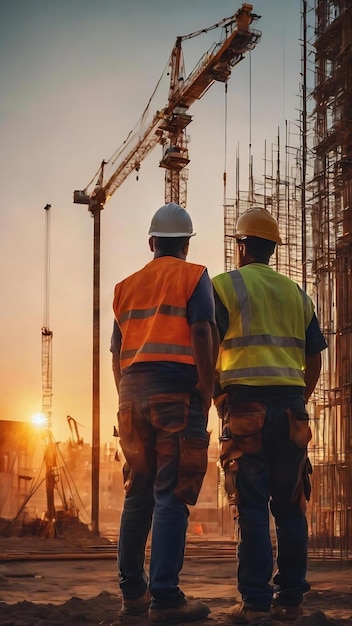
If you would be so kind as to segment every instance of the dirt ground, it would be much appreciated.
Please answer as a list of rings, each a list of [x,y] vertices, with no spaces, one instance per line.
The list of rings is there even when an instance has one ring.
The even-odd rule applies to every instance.
[[[70,541],[61,539],[28,537],[0,537],[0,626],[85,626],[110,625],[116,618],[121,602],[117,581],[116,558],[116,546],[105,539]],[[225,610],[236,600],[236,564],[235,549],[231,542],[218,538],[210,540],[190,538],[188,542],[185,561],[180,583],[187,596],[202,600],[209,604],[211,612],[205,620],[194,622],[197,626],[210,626],[217,624],[231,624]],[[329,626],[352,625],[352,575],[351,562],[328,562],[311,560],[308,577],[312,585],[311,591],[305,595],[304,616],[293,622],[294,626]],[[132,626],[147,626],[148,621],[146,617],[130,618],[126,623]],[[276,620],[275,626],[282,626]]]

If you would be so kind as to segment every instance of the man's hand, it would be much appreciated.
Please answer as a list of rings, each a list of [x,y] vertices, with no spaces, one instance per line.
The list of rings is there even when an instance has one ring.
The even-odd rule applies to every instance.
[[[210,391],[207,389],[201,389],[199,382],[196,387],[198,390],[201,398],[202,406],[203,411],[205,415],[207,415],[209,411],[212,401],[212,394],[208,392]]]
[[[308,402],[309,398],[313,392],[318,381],[321,369],[321,354],[320,352],[314,355],[306,356],[306,363],[305,380],[306,388],[304,394],[304,398],[305,402]]]
[[[113,353],[112,356],[112,368],[116,387],[117,391],[118,391],[120,379],[121,377],[120,364],[119,354],[117,353]]]
[[[191,338],[193,355],[197,370],[198,376],[198,380],[197,389],[199,390],[202,400],[204,414],[208,414],[214,392],[215,376],[213,334],[210,323],[206,321],[200,321],[191,325]]]
[[[226,416],[227,416],[228,408],[228,394],[226,393],[222,393],[214,399],[214,404],[216,408],[218,415],[219,418],[223,421]]]

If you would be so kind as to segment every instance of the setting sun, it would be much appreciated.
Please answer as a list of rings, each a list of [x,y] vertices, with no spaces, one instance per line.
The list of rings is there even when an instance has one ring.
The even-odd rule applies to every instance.
[[[32,415],[31,419],[31,423],[37,428],[42,428],[47,426],[48,424],[48,420],[46,416],[42,413],[36,413]]]

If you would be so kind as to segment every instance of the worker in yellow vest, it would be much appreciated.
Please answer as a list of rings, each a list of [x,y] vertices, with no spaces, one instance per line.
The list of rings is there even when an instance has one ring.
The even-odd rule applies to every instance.
[[[307,445],[311,437],[308,414],[305,406],[317,383],[321,368],[321,352],[327,346],[319,326],[312,301],[296,283],[269,266],[269,261],[277,246],[282,244],[277,221],[267,210],[254,207],[238,217],[235,234],[237,270],[223,273],[213,278],[216,307],[216,317],[220,338],[216,389],[214,401],[223,423],[221,442],[221,460],[229,502],[233,505],[238,526],[238,587],[242,601],[229,608],[229,616],[234,623],[243,624],[270,617],[290,621],[301,616],[303,595],[311,587],[306,579],[308,536],[305,510],[310,491],[309,474],[311,467],[307,454]],[[277,570],[272,583],[273,559],[269,518],[269,506],[275,522],[277,541]]]
[[[207,616],[211,609],[202,602],[189,602],[179,587],[179,574],[183,564],[189,506],[196,503],[206,470],[209,435],[207,429],[208,411],[213,398],[218,341],[212,283],[204,266],[186,262],[190,238],[195,235],[189,214],[180,205],[169,203],[158,210],[153,217],[149,231],[149,246],[155,257],[146,266],[116,285],[113,304],[115,319],[111,345],[114,375],[119,397],[118,425],[121,446],[126,461],[124,466],[125,496],[118,542],[118,562],[123,603],[119,618],[142,615],[148,611],[149,622],[155,624],[192,622]],[[151,548],[149,580],[145,570],[145,546],[151,528]]]

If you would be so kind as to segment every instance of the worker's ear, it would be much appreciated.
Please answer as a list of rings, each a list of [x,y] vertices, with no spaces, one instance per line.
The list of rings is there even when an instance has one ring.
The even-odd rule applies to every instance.
[[[246,254],[246,248],[245,243],[237,240],[236,242],[235,251],[235,262],[237,267],[241,267],[242,263],[243,260]]]
[[[187,257],[189,250],[189,239],[186,244],[183,246],[182,251],[185,256],[186,257]]]
[[[244,241],[237,244],[238,245],[239,255],[241,258],[245,257],[247,253],[246,246],[245,242]]]
[[[149,246],[151,251],[153,252],[155,251],[154,242],[154,238],[152,235],[149,239]]]

